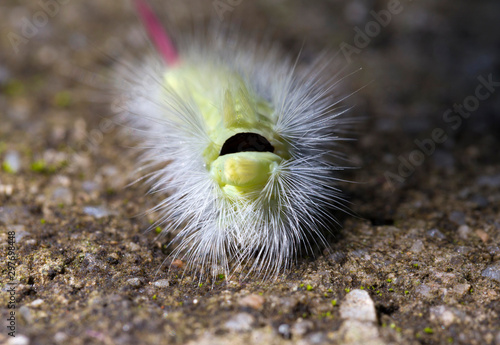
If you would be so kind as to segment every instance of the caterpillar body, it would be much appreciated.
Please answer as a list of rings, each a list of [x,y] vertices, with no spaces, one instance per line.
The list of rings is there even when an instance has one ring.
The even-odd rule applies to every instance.
[[[338,75],[325,79],[328,64],[321,57],[307,67],[300,67],[274,45],[243,40],[224,30],[214,30],[202,37],[179,40],[175,48],[144,1],[135,2],[158,53],[133,66],[134,79],[121,70],[116,75],[116,90],[126,100],[123,115],[133,134],[144,148],[140,166],[154,169],[146,178],[154,192],[162,193],[165,199],[153,209],[162,215],[158,222],[168,232],[176,232],[174,239],[177,245],[172,255],[182,256],[187,263],[199,270],[230,274],[235,268],[248,265],[249,270],[268,277],[281,272],[293,262],[301,245],[312,246],[313,242],[325,242],[321,229],[333,220],[332,209],[344,209],[345,202],[336,186],[335,172],[344,168],[335,161],[341,155],[337,148],[346,121],[340,116],[348,110],[339,105],[341,98],[335,94],[339,80]]]

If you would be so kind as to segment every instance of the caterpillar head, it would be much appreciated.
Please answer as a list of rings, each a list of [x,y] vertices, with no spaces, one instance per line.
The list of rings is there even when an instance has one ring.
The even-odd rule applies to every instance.
[[[212,157],[208,154],[206,158],[211,176],[218,184],[224,195],[233,201],[247,202],[258,198],[264,188],[268,183],[273,174],[276,174],[280,163],[287,157],[285,146],[273,129],[270,120],[272,110],[266,102],[258,99],[248,91],[240,79],[236,89],[226,89],[222,103],[222,114],[220,122],[217,126],[218,130],[212,146],[207,152],[212,151]]]
[[[246,199],[251,198],[255,198],[267,183],[270,177],[276,170],[282,158],[274,153],[274,147],[270,144],[268,140],[259,134],[248,132],[243,132],[230,137],[223,145],[218,158],[212,162],[210,172],[212,176],[218,183],[225,194],[232,199],[242,198]]]

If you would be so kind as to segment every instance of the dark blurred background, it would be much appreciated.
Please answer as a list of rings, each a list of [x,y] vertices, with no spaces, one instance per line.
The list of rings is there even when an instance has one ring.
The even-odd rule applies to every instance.
[[[348,65],[348,71],[360,70],[344,81],[343,86],[347,93],[358,90],[347,102],[356,106],[352,113],[365,119],[358,125],[359,139],[350,155],[357,166],[369,167],[353,178],[378,184],[384,183],[384,172],[397,170],[400,163],[399,156],[408,157],[417,147],[414,141],[431,138],[434,128],[442,128],[449,136],[421,166],[436,165],[453,170],[459,166],[465,152],[474,159],[498,164],[498,134],[500,130],[500,91],[493,90],[485,100],[468,99],[475,110],[465,119],[454,113],[444,117],[445,112],[474,94],[481,77],[500,82],[500,26],[498,22],[500,1],[459,1],[403,0],[399,1],[361,0],[350,1],[332,0],[265,0],[155,1],[151,4],[173,29],[180,31],[208,18],[228,23],[236,20],[247,31],[267,32],[292,54],[296,55],[302,48],[302,60],[306,63],[313,56],[326,49]],[[5,119],[12,121],[8,126],[27,126],[29,117],[41,122],[50,116],[53,100],[62,90],[68,92],[74,102],[86,102],[87,114],[74,112],[63,118],[53,119],[57,123],[83,117],[91,129],[105,114],[105,108],[93,109],[93,99],[84,90],[81,84],[99,84],[99,78],[93,74],[104,74],[112,64],[110,57],[119,57],[129,50],[141,51],[140,25],[129,1],[10,1],[0,3],[1,42],[0,57],[0,83],[2,90],[0,113],[2,125],[7,126]],[[25,103],[12,105],[4,95],[18,92],[20,87],[24,93]],[[415,175],[425,173],[425,169],[419,168]]]

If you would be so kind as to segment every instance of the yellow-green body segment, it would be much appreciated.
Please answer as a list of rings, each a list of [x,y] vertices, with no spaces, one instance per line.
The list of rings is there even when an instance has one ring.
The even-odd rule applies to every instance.
[[[242,201],[256,198],[268,181],[270,176],[283,160],[289,158],[287,147],[284,142],[274,131],[274,126],[276,119],[275,110],[268,101],[258,95],[246,85],[244,78],[239,74],[215,65],[196,66],[189,64],[181,64],[166,71],[164,78],[167,87],[173,89],[182,99],[194,105],[202,116],[211,142],[205,150],[203,156],[207,170],[220,187],[224,194],[233,201]],[[221,149],[226,141],[238,133],[256,133],[267,139],[273,148],[273,152],[239,152],[221,155]]]

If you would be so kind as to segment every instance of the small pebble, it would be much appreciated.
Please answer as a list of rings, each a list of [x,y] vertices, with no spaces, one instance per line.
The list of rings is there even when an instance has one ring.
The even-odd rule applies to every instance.
[[[57,332],[54,336],[54,341],[57,343],[65,343],[68,337],[65,333],[61,332]]]
[[[23,225],[12,225],[8,227],[9,232],[10,231],[15,231],[15,241],[18,243],[25,237],[30,235],[30,233],[26,231],[26,227]]]
[[[19,312],[21,316],[27,324],[31,324],[33,321],[33,316],[29,307],[25,306],[21,306],[19,309]]]
[[[33,301],[29,304],[32,307],[37,307],[43,304],[44,302],[44,300],[39,298],[40,299],[37,299]]]
[[[93,181],[84,181],[82,184],[82,189],[87,193],[91,193],[98,190],[99,189],[99,185],[97,182]]]
[[[310,345],[323,344],[327,342],[328,340],[328,338],[326,334],[321,332],[316,332],[311,334],[304,340],[306,340],[305,344]]]
[[[435,228],[434,228],[427,231],[428,236],[433,237],[435,237],[441,239],[446,239],[446,237],[442,232]]]
[[[500,174],[496,175],[490,176],[484,175],[477,178],[476,183],[479,186],[494,188],[496,187],[500,187]]]
[[[458,225],[464,225],[465,223],[465,215],[463,212],[457,211],[453,211],[449,216],[449,220]]]
[[[90,253],[86,253],[83,260],[84,269],[87,270],[92,270],[98,268],[103,269],[107,268],[104,262],[98,259],[95,255]]]
[[[168,279],[162,279],[157,281],[156,281],[152,284],[155,286],[160,288],[164,288],[169,286],[169,282]]]
[[[291,333],[295,336],[302,336],[304,335],[312,329],[313,329],[314,325],[312,321],[308,320],[303,320],[301,319],[295,323],[294,324],[291,329]]]
[[[175,259],[172,263],[172,267],[177,268],[182,268],[184,267],[184,263],[183,261],[179,259]]]
[[[294,296],[289,296],[291,297],[283,297],[279,299],[279,303],[280,309],[281,310],[285,313],[291,313],[293,310],[299,303],[299,302],[298,298]]]
[[[8,185],[0,184],[0,195],[2,194],[7,196],[11,196],[13,193],[14,189],[13,185],[9,184]]]
[[[434,322],[438,322],[440,323],[445,327],[447,327],[454,323],[457,319],[454,312],[446,306],[440,306],[430,307],[430,320]]]
[[[429,298],[433,297],[433,291],[431,287],[426,284],[421,284],[423,285],[419,285],[415,290],[416,293],[424,297]]]
[[[83,212],[88,215],[92,216],[98,219],[101,218],[107,217],[108,216],[116,214],[103,206],[96,206],[98,207],[91,206],[87,206],[83,208]]]
[[[290,339],[291,337],[290,326],[287,324],[281,324],[278,328],[278,332],[282,337],[286,339]]]
[[[255,294],[251,294],[239,300],[239,305],[245,307],[249,307],[257,310],[262,309],[263,305],[265,301],[264,297]]]
[[[484,230],[480,229],[479,229],[475,231],[477,236],[484,242],[482,243],[484,243],[488,242],[489,238],[488,232],[487,234]]]
[[[481,275],[484,277],[492,279],[498,282],[500,282],[500,261],[489,266],[485,269],[482,271]]]
[[[347,257],[345,253],[341,251],[336,251],[331,254],[328,257],[330,261],[337,264],[341,264],[345,262]]]
[[[456,252],[461,254],[466,255],[472,250],[472,248],[467,246],[457,246],[455,249]]]
[[[13,338],[11,337],[8,342],[7,345],[29,345],[30,343],[30,341],[28,337],[20,334],[15,334],[17,335]]]
[[[129,242],[127,245],[127,248],[132,252],[136,252],[140,250],[141,248],[142,247],[138,244],[133,242]]]
[[[411,252],[418,253],[422,251],[424,247],[423,242],[420,240],[416,240],[418,241],[415,241],[410,249]]]
[[[340,306],[340,314],[341,318],[345,319],[349,319],[363,321],[367,321],[376,322],[376,313],[374,303],[366,290],[355,289],[348,293]]]
[[[457,231],[459,236],[459,237],[463,239],[467,239],[469,234],[471,231],[470,227],[469,227],[466,225],[460,225]]]
[[[489,203],[488,199],[480,195],[476,195],[471,198],[471,202],[472,202],[478,206],[476,207],[483,208],[488,207]]]
[[[247,313],[241,313],[237,314],[229,320],[224,324],[225,328],[231,331],[240,332],[249,331],[252,329],[252,325],[254,322],[254,317],[251,315]]]
[[[344,321],[339,330],[339,335],[341,340],[340,344],[361,345],[381,345],[386,344],[380,339],[379,335],[378,328],[372,323],[363,322],[359,320],[352,319]]]
[[[468,293],[471,287],[471,285],[469,284],[457,284],[453,286],[452,290],[455,295],[459,297],[462,297]]]
[[[0,222],[6,225],[19,223],[21,220],[25,220],[30,218],[30,214],[25,206],[0,206]]]
[[[140,278],[131,278],[127,280],[126,283],[131,286],[136,287],[142,286],[141,285],[142,283]]]
[[[16,174],[14,173],[20,172],[19,171],[21,167],[21,161],[20,154],[16,151],[10,150],[5,153],[5,155],[3,163],[4,169],[7,169],[9,173],[10,172]]]
[[[487,247],[488,252],[492,255],[496,254],[500,254],[500,247],[498,246],[492,245]]]
[[[51,201],[57,204],[63,204],[68,205],[72,204],[73,200],[73,195],[70,189],[65,187],[59,187],[55,189],[54,190],[51,195]]]

